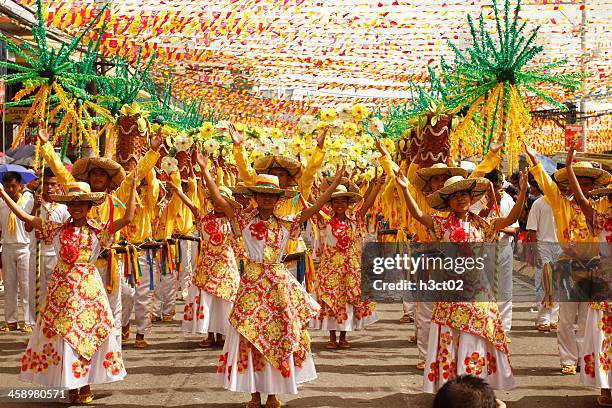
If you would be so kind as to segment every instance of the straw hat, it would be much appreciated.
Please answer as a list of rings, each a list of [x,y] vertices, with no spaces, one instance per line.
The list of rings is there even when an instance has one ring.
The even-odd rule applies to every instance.
[[[590,191],[589,194],[592,197],[602,197],[612,195],[612,184],[606,187],[602,188],[595,189]]]
[[[466,179],[462,176],[452,176],[444,183],[444,187],[437,191],[431,194],[427,198],[428,204],[433,208],[440,211],[449,211],[448,198],[453,194],[460,191],[467,191],[471,192],[471,199],[473,203],[475,202],[485,194],[489,188],[490,181],[483,177]]]
[[[431,191],[431,190],[428,184],[430,179],[434,176],[445,175],[449,177],[458,176],[467,177],[468,171],[460,167],[450,167],[443,163],[436,163],[430,167],[419,169],[416,173],[415,187],[420,190],[427,191]]]
[[[594,167],[592,163],[587,161],[582,161],[573,164],[573,169],[576,177],[583,177],[592,178],[596,188],[604,187],[612,180],[612,176],[605,170]],[[568,183],[567,168],[563,168],[556,171],[553,176],[558,183],[567,185]]]
[[[302,164],[297,160],[293,158],[285,156],[278,156],[268,155],[270,156],[265,156],[258,159],[254,162],[254,170],[259,174],[268,174],[272,168],[281,168],[286,170],[291,177],[288,185],[293,186],[297,185],[297,180],[300,176],[302,171]]]
[[[91,202],[95,205],[100,205],[106,198],[106,193],[100,192],[92,192],[88,183],[84,182],[73,182],[67,184],[67,193],[63,195],[50,195],[50,200],[57,202]]]
[[[218,189],[220,194],[232,207],[236,208],[240,208],[242,207],[239,203],[235,201],[233,196],[232,191],[229,187],[223,186],[219,186]]]
[[[110,179],[110,188],[112,189],[117,188],[126,177],[125,171],[121,165],[115,161],[111,159],[103,157],[88,157],[79,159],[73,164],[72,174],[75,179],[81,181],[88,181],[90,171],[94,169],[100,169],[106,171]]]
[[[361,195],[355,192],[350,192],[345,185],[341,184],[336,187],[335,191],[331,195],[330,201],[334,199],[334,198],[338,198],[347,197],[350,205],[354,204],[359,203],[362,199]]]
[[[299,192],[293,190],[285,189],[281,189],[279,185],[279,180],[277,176],[265,174],[258,174],[256,180],[255,185],[247,187],[251,194],[256,193],[278,194],[278,195],[286,197],[290,197],[294,196]]]

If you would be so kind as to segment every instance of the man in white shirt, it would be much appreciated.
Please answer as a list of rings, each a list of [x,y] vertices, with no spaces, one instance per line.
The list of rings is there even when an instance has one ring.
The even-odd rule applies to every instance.
[[[57,262],[57,255],[51,241],[47,242],[43,241],[40,242],[40,249],[38,246],[41,235],[40,231],[34,231],[31,227],[26,225],[26,231],[30,231],[30,254],[29,267],[30,302],[31,308],[37,315],[47,292],[48,285],[53,271]],[[48,167],[44,171],[42,182],[42,193],[36,194],[31,214],[36,215],[45,220],[61,223],[68,221],[70,215],[65,205],[50,201],[49,195],[60,193],[59,183],[54,173]],[[37,303],[36,294],[36,272],[38,254],[40,254],[40,291]]]
[[[553,212],[551,207],[542,195],[533,204],[530,210],[527,222],[527,229],[530,233],[530,242],[537,242],[537,246],[533,246],[537,251],[536,267],[535,278],[536,296],[538,307],[538,313],[536,323],[537,329],[541,331],[550,331],[551,328],[556,328],[558,323],[559,304],[555,302],[552,308],[547,308],[544,299],[544,288],[542,284],[543,268],[546,264],[552,265],[558,258],[562,252],[557,239],[556,227]]]
[[[497,262],[498,284],[498,305],[500,314],[502,318],[502,325],[505,332],[509,332],[512,324],[512,291],[513,283],[512,279],[513,271],[513,258],[514,260],[513,247],[514,237],[519,227],[518,221],[500,231],[499,240],[496,245],[499,245],[499,250]],[[484,217],[505,217],[510,213],[515,203],[511,196],[504,191],[503,186],[503,178],[502,174],[499,170],[495,169],[484,176],[491,181],[495,195],[490,191],[483,199],[472,206],[471,210],[476,213]],[[495,203],[497,203],[499,214],[493,209]],[[486,207],[485,211],[482,207]]]
[[[35,323],[35,316],[30,306],[29,281],[29,249],[30,237],[25,228],[25,223],[18,219],[10,210],[3,200],[0,204],[0,222],[2,245],[2,259],[5,290],[5,318],[7,325],[3,331],[18,331],[19,303],[23,304],[24,324],[20,329],[24,332],[31,332],[31,325]],[[8,195],[29,214],[33,205],[32,195],[22,193],[21,177],[19,173],[7,172],[2,176],[2,183]]]

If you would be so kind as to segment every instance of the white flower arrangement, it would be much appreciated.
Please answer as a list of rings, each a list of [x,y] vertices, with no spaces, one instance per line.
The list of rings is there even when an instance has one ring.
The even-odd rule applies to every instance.
[[[169,156],[165,156],[162,160],[161,167],[162,171],[169,175],[177,171],[178,171],[178,160],[173,157]]]
[[[185,135],[180,135],[174,139],[174,144],[175,147],[177,151],[178,152],[184,151],[183,152],[187,151],[192,147],[193,143],[193,139]]]

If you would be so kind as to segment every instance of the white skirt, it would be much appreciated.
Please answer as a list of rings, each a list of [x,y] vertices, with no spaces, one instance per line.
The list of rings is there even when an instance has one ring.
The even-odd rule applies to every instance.
[[[612,315],[605,315],[601,310],[594,310],[589,308],[586,320],[586,327],[584,339],[580,348],[581,381],[584,385],[601,389],[610,389],[612,385]]]
[[[51,388],[73,389],[83,387],[87,385],[115,382],[124,379],[126,372],[122,358],[121,347],[117,340],[116,336],[110,335],[95,353],[90,361],[83,359],[60,335],[55,335],[49,340],[38,326],[34,327],[25,352],[22,356],[21,365],[21,379],[32,383]]]
[[[199,288],[195,285],[191,285],[189,289],[188,296],[185,305],[182,327],[183,331],[187,333],[219,333],[226,336],[232,326],[229,323],[229,317],[233,307],[232,303],[211,294]]]
[[[318,316],[312,319],[309,323],[309,328],[315,330],[342,331],[350,332],[351,331],[361,330],[379,320],[379,318],[376,311],[362,319],[357,319],[354,314],[353,305],[347,304],[345,306],[345,311],[348,318],[338,325],[337,319],[332,317],[325,317],[321,319]]]
[[[515,387],[515,381],[508,356],[497,349],[494,345],[483,338],[445,326],[431,322],[424,378],[423,391],[431,393],[435,393],[448,381],[459,375],[470,374],[484,379],[493,389],[502,390],[508,390]]]
[[[227,360],[224,369],[218,370],[224,388],[235,392],[271,394],[298,394],[297,386],[302,383],[315,380],[317,376],[313,358],[309,352],[301,367],[294,366],[294,359],[291,355],[288,360],[291,370],[288,376],[283,376],[280,370],[273,367],[269,362],[265,362],[263,370],[255,371],[253,364],[253,355],[251,351],[248,352],[248,363],[246,368],[239,372],[240,343],[241,335],[232,327],[227,337],[221,358]]]

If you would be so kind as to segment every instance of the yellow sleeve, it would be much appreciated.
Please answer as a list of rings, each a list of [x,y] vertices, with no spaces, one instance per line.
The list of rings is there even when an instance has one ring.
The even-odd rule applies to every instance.
[[[146,178],[149,189],[151,193],[146,199],[147,206],[150,211],[154,211],[155,206],[156,207],[160,191],[161,186],[159,181],[156,176],[154,169],[151,169],[147,175]]]
[[[139,178],[138,182],[145,178],[153,168],[157,162],[160,156],[158,152],[153,150],[149,150],[139,161],[137,165]],[[122,182],[115,192],[116,197],[124,203],[128,200],[134,173],[130,171],[130,173]]]
[[[409,167],[407,173],[407,178],[410,184],[414,186],[416,183],[417,172],[420,168],[420,165],[416,164],[417,163],[412,162]]]
[[[320,148],[316,146],[314,151],[307,164],[307,166],[298,182],[301,194],[304,199],[308,199],[317,174],[323,165],[323,161],[325,156],[325,150]]]
[[[490,172],[498,167],[501,161],[501,153],[499,152],[495,153],[490,151],[481,162],[478,164],[470,175],[469,178],[483,177],[485,174]]]
[[[558,211],[562,208],[563,197],[558,187],[551,178],[545,171],[541,163],[539,163],[535,166],[530,167],[530,171],[544,195],[546,200],[552,208],[553,212]]]
[[[246,156],[246,151],[243,145],[241,144],[237,146],[234,144],[233,151],[234,157],[236,164],[238,168],[240,179],[247,185],[254,185],[256,181],[256,173],[251,166]]]
[[[391,159],[390,155],[386,154],[386,155],[382,156],[378,159],[380,164],[384,171],[388,178],[389,177],[395,179],[395,172],[401,168]]]
[[[50,142],[46,142],[42,147],[41,152],[43,157],[45,161],[49,166],[57,178],[60,184],[65,186],[67,183],[74,182],[75,180],[71,173],[68,171],[62,162],[59,157],[55,152],[53,146]]]

